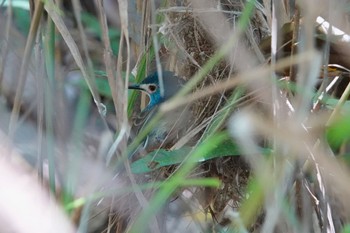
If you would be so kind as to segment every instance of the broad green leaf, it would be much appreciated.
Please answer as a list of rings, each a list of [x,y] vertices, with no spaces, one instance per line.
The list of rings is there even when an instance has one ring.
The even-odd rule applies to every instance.
[[[144,157],[134,162],[131,166],[132,172],[137,174],[142,173],[153,171],[162,167],[167,166],[178,164],[185,160],[188,155],[193,149],[192,147],[184,147],[177,150],[170,151],[162,149],[160,150],[154,151],[148,154]],[[226,140],[212,150],[199,156],[197,162],[201,162],[209,160],[215,158],[226,156],[235,156],[240,155],[239,149],[238,149],[237,145],[230,140]]]

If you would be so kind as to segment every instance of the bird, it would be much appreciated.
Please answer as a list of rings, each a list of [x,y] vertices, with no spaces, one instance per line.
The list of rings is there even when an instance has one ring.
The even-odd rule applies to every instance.
[[[144,92],[148,95],[149,99],[149,104],[141,111],[146,112],[151,110],[155,107],[174,96],[181,88],[186,82],[170,71],[162,71],[163,86],[164,90],[162,95],[159,82],[160,78],[157,71],[148,76],[139,84],[133,84],[128,86],[128,90],[129,89],[139,90]]]
[[[132,131],[136,136],[147,125],[159,109],[160,104],[168,100],[176,94],[182,87],[185,83],[185,81],[170,71],[162,71],[162,77],[160,77],[157,71],[149,75],[139,84],[132,84],[128,86],[128,89],[141,91],[147,94],[149,98],[149,102],[146,106],[134,120],[131,132]],[[188,108],[181,108],[183,109],[178,109],[165,114],[152,130],[151,130],[143,141],[141,145],[143,151],[148,152],[152,151],[161,147],[166,147],[174,141],[175,139],[180,137],[185,128],[185,124],[188,113]],[[162,78],[163,83],[163,87],[160,86],[159,78]],[[129,154],[129,159],[135,154]],[[140,147],[136,150],[140,151]],[[161,88],[164,88],[162,92]]]

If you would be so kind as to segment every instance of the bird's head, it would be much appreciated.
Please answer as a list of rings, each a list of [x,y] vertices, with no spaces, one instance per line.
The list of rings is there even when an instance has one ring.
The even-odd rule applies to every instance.
[[[159,77],[157,72],[154,73],[148,76],[139,84],[129,85],[129,89],[141,90],[146,93],[149,97],[149,102],[145,109],[145,110],[149,110],[174,96],[181,88],[184,84],[184,80],[183,80],[178,77],[173,73],[169,71],[163,71],[162,74],[163,86],[164,90],[163,91],[163,96],[160,87],[159,81],[160,77]]]

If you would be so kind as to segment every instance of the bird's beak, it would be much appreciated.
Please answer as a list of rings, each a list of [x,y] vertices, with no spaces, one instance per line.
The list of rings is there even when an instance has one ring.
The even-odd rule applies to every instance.
[[[130,84],[128,87],[128,89],[139,90],[143,90],[145,89],[141,88],[139,84]]]

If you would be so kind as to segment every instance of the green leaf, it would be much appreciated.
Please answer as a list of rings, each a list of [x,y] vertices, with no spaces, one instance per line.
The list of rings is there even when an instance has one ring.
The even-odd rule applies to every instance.
[[[12,7],[17,8],[19,8],[29,11],[30,9],[29,1],[27,0],[15,0],[17,1],[12,0],[11,3]],[[5,0],[3,3],[2,1],[0,2],[4,5],[2,6],[7,6],[7,8],[10,4],[10,1],[9,0]]]
[[[17,7],[13,8],[13,12],[16,24],[16,25],[19,29],[24,35],[28,35],[31,21],[30,13],[27,9],[19,8],[15,8]]]
[[[334,110],[337,105],[338,105],[339,99],[333,98],[327,98],[325,102],[325,106],[329,109]],[[343,104],[342,109],[346,112],[350,112],[350,101],[345,101],[344,106]]]
[[[193,148],[187,147],[185,147],[180,149],[172,151],[163,150],[163,149],[152,152],[148,154],[144,157],[136,161],[131,164],[131,169],[133,173],[138,174],[153,171],[162,167],[177,164],[182,162],[186,157],[191,150]]]
[[[350,225],[348,224],[346,224],[343,228],[341,232],[344,233],[350,233]]]
[[[349,140],[350,138],[350,120],[349,115],[342,117],[335,122],[327,129],[326,136],[329,143],[333,148],[337,148],[345,141]]]
[[[82,12],[81,17],[81,19],[83,23],[90,32],[96,35],[102,40],[102,33],[100,25],[100,23],[97,18],[93,15],[85,12]],[[119,43],[121,34],[119,30],[111,29],[108,30],[108,35],[111,43],[111,47],[113,52],[113,54],[118,54],[119,47]]]
[[[107,79],[99,78],[97,78],[96,77],[95,82],[97,89],[98,93],[103,96],[110,98],[112,97],[111,90]],[[85,90],[89,90],[89,89],[88,85],[87,85],[85,80],[80,80],[79,84],[82,89]]]
[[[106,72],[104,71],[99,70],[95,70],[94,73],[97,77],[95,80],[96,85],[98,93],[101,95],[110,99],[112,98],[111,89],[108,81]],[[80,84],[79,82],[80,87],[84,89],[89,90],[89,88],[85,80],[80,80]],[[131,81],[132,81],[135,79],[133,75],[131,73],[129,76]],[[125,78],[126,74],[124,71],[122,74],[123,79]]]
[[[162,167],[178,164],[185,160],[188,155],[193,149],[192,147],[184,147],[179,149],[171,151],[166,150],[162,149],[152,152],[148,154],[144,157],[138,160],[131,164],[131,168],[133,173],[138,174],[153,171]],[[202,155],[198,157],[197,162],[201,162],[209,160],[215,158],[226,156],[237,156],[241,154],[236,144],[230,140],[226,140],[207,153]]]

